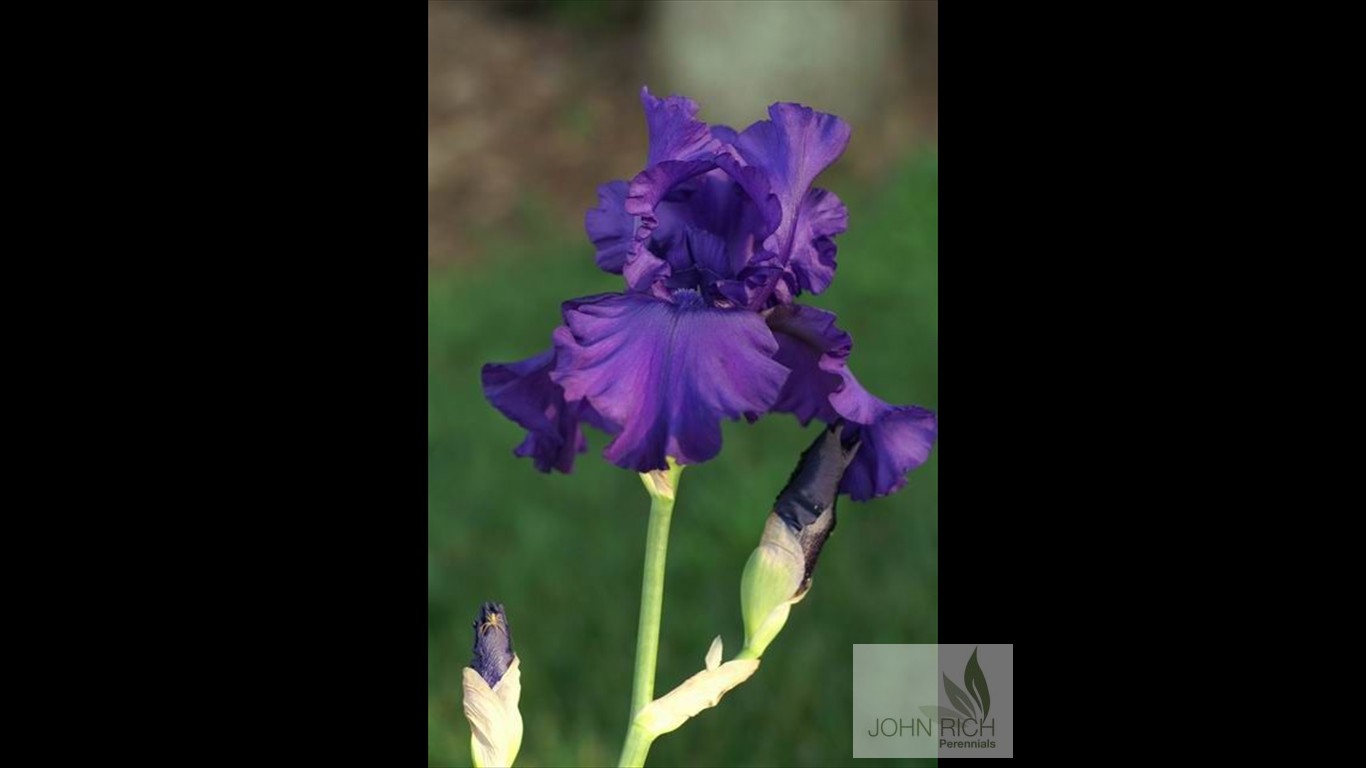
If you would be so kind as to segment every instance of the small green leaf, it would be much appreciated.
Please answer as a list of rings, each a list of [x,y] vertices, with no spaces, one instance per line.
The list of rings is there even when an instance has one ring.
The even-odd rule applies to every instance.
[[[986,719],[990,706],[990,698],[985,676],[979,664],[977,657],[977,648],[973,653],[967,663],[964,680],[965,686],[982,712],[982,718]]]

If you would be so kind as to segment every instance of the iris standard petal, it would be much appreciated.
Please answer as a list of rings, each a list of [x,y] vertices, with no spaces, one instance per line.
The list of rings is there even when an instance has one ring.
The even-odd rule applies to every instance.
[[[652,234],[651,249],[658,254],[670,253],[669,260],[675,269],[684,269],[693,262],[679,264],[673,255],[691,231],[699,229],[725,242],[724,252],[728,254],[725,264],[715,263],[710,266],[721,274],[732,277],[738,269],[729,266],[729,251],[743,239],[747,199],[743,191],[723,172],[715,169],[688,180],[672,190],[652,211],[657,224]]]
[[[744,281],[740,273],[782,221],[782,208],[763,169],[747,166],[730,143],[739,136],[724,125],[712,129],[695,119],[697,104],[680,97],[658,100],[645,90],[641,92],[650,134],[650,149],[647,167],[629,181],[623,210],[632,217],[635,238],[627,256],[623,271],[631,291],[661,293],[656,285],[681,268],[669,258],[670,252],[682,246],[686,227],[705,230],[725,240],[728,271],[719,273],[723,279]],[[774,254],[760,253],[757,260],[772,259]]]
[[[763,249],[763,244],[778,230],[783,218],[783,208],[771,180],[763,169],[745,164],[735,148],[727,146],[726,151],[717,155],[715,159],[718,169],[730,178],[734,192],[724,203],[729,203],[733,207],[743,207],[745,217],[742,228],[732,228],[737,235],[742,232],[758,239],[749,249],[753,256],[744,262],[749,263],[777,260],[778,252]],[[721,213],[711,213],[711,220],[719,219]]]
[[[924,462],[937,436],[937,416],[919,406],[893,406],[868,392],[848,368],[848,358],[852,350],[852,338],[835,325],[835,314],[813,307],[791,304],[773,308],[765,317],[780,346],[774,359],[792,370],[772,410],[793,413],[804,425],[814,418],[829,423],[842,419],[848,424],[844,434],[845,445],[862,444],[839,488],[857,502],[888,495],[904,486],[907,473]]]
[[[649,136],[649,148],[646,168],[629,181],[623,206],[624,213],[632,217],[633,239],[624,260],[623,271],[631,291],[648,292],[654,289],[654,283],[669,276],[670,268],[666,261],[650,251],[648,247],[660,222],[654,210],[676,186],[685,181],[715,168],[714,157],[723,145],[711,134],[708,125],[696,119],[698,107],[692,100],[677,95],[661,99],[650,94],[648,87],[642,87],[641,95]]]
[[[595,260],[599,267],[608,273],[621,274],[634,240],[637,218],[626,212],[625,207],[628,185],[626,181],[617,180],[602,185],[598,188],[599,204],[597,208],[588,211],[585,216],[585,229],[596,250]]]
[[[689,160],[714,155],[720,145],[705,123],[696,119],[698,105],[690,99],[675,95],[661,99],[653,96],[646,85],[641,91],[641,99],[646,119],[649,137],[647,167],[669,160]]]
[[[781,223],[764,243],[765,249],[777,255],[784,265],[796,263],[814,279],[810,284],[823,290],[833,276],[834,243],[828,238],[843,229],[843,215],[836,216],[834,206],[843,209],[838,200],[809,199],[808,194],[815,178],[841,155],[848,143],[850,132],[849,125],[836,116],[791,103],[777,103],[768,108],[771,120],[756,122],[739,135],[736,147],[744,161],[764,172],[781,206]],[[824,237],[826,242],[818,246],[815,241]],[[828,271],[821,266],[824,261],[830,264]],[[802,223],[808,217],[815,219],[812,223]]]
[[[550,373],[554,367],[556,354],[553,348],[523,361],[504,364],[491,363],[483,366],[481,376],[485,396],[500,412],[529,432],[514,452],[516,456],[531,458],[539,471],[546,472],[556,469],[564,473],[572,471],[575,454],[586,450],[586,442],[580,427],[582,421],[606,431],[612,431],[611,426],[586,403],[566,401],[563,389],[551,380]]]
[[[648,252],[670,263],[667,272],[676,273],[695,267],[705,269],[716,278],[718,290],[727,295],[740,290],[741,286],[721,287],[718,282],[744,283],[752,261],[769,262],[769,255],[755,250],[781,218],[775,197],[768,193],[767,182],[757,169],[734,166],[744,180],[743,184],[719,167],[679,182],[658,204],[641,216],[648,234]],[[696,259],[697,252],[688,241],[699,232],[723,242],[723,250],[707,249],[705,262]],[[658,279],[666,270],[647,257],[639,262],[656,270],[648,273],[639,265],[627,273],[640,275],[639,279]],[[772,204],[768,209],[755,202],[755,196]],[[735,304],[747,306],[748,300],[728,299]],[[727,158],[718,155],[718,162]]]
[[[720,420],[766,412],[777,398],[789,370],[772,359],[779,346],[760,315],[742,310],[724,310],[708,306],[695,290],[676,291],[672,302],[640,294],[606,294],[564,303],[563,312],[566,325],[555,331],[557,362],[551,376],[571,400],[584,399],[619,429],[603,456],[619,466],[641,472],[666,468],[666,456],[687,465],[714,458],[721,448]]]
[[[818,188],[810,190],[803,201],[796,222],[788,264],[803,291],[819,295],[833,282],[836,268],[836,247],[833,237],[847,230],[848,220],[847,209],[834,193]]]
[[[655,281],[669,276],[671,272],[669,264],[649,249],[662,220],[655,209],[677,185],[715,168],[715,164],[711,159],[692,161],[667,161],[651,166],[633,178],[628,187],[625,209],[628,213],[638,218],[634,240],[623,271],[630,289],[639,292],[648,292]],[[677,233],[659,232],[661,238],[674,239]]]
[[[721,144],[711,135],[707,125],[695,119],[697,105],[689,99],[676,96],[660,99],[651,95],[646,86],[640,94],[650,136],[647,170],[638,175],[640,185],[635,194],[646,201],[631,207],[651,209],[674,184],[710,167],[710,158]],[[610,273],[621,274],[636,244],[637,227],[641,223],[637,213],[628,210],[627,199],[631,192],[631,182],[613,181],[598,187],[599,205],[585,215],[585,229],[596,250],[596,260],[599,267]],[[653,260],[633,266],[628,283],[643,290],[660,275],[660,265]],[[657,222],[651,220],[641,234],[646,241]]]

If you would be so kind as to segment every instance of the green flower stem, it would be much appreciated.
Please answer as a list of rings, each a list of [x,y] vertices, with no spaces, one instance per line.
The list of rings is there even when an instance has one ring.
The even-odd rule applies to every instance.
[[[628,732],[619,763],[620,768],[643,768],[649,749],[655,737],[633,722]]]
[[[646,543],[639,624],[630,715],[631,719],[619,766],[643,767],[653,737],[635,724],[634,719],[653,699],[653,695],[661,620],[668,535],[678,482],[682,468],[669,459],[669,470],[643,473],[641,479],[651,497],[651,503]]]

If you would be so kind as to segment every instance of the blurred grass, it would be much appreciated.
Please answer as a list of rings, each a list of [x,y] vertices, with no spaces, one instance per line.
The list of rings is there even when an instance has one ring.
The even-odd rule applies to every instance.
[[[432,766],[469,766],[469,731],[461,710],[460,669],[470,661],[471,623],[481,600],[505,602],[523,672],[521,767],[615,765],[626,723],[648,502],[638,478],[598,457],[608,438],[593,431],[572,475],[541,475],[511,452],[524,433],[485,402],[478,382],[481,363],[521,359],[547,348],[563,299],[620,289],[620,279],[594,268],[591,247],[581,231],[555,231],[531,206],[518,238],[484,243],[485,260],[429,277],[428,754]],[[766,654],[758,674],[709,711],[654,743],[648,765],[909,765],[917,761],[851,759],[851,647],[852,643],[937,643],[937,447],[901,493],[867,504],[841,503],[838,529],[825,549],[812,589]],[[888,401],[937,407],[937,154],[925,152],[903,163],[877,188],[859,189],[836,178],[820,182],[840,194],[850,209],[850,231],[838,239],[840,267],[832,289],[808,302],[835,312],[856,341],[851,365],[865,386]],[[711,638],[721,633],[729,658],[744,640],[738,605],[739,576],[776,494],[814,433],[786,415],[754,424],[725,423],[722,455],[684,473],[671,534],[656,692],[662,694],[699,669]]]

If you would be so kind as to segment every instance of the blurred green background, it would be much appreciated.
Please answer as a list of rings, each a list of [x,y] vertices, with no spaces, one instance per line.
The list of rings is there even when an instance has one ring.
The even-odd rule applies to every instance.
[[[724,116],[726,89],[650,50],[677,48],[689,32],[687,18],[671,27],[666,3],[643,10],[615,3],[443,4],[429,6],[429,220],[428,759],[431,766],[469,766],[469,730],[461,711],[460,670],[470,660],[472,621],[482,600],[505,602],[522,668],[525,736],[517,766],[615,766],[627,719],[648,500],[636,476],[599,458],[608,437],[593,431],[572,475],[543,475],[511,453],[523,432],[484,401],[478,377],[483,362],[518,360],[547,348],[563,299],[620,289],[621,278],[597,271],[581,222],[599,183],[639,171],[645,152],[645,130],[636,99],[640,84],[697,98],[705,120],[748,124],[774,100],[797,100],[844,115],[855,127],[849,154],[817,183],[840,194],[850,211],[850,230],[838,238],[840,267],[833,288],[807,302],[834,311],[856,342],[851,365],[867,388],[889,401],[937,408],[937,160],[933,94],[924,93],[925,10],[896,10],[900,33],[875,53],[910,71],[888,70],[871,101],[845,100],[843,113],[814,92],[778,80],[744,117]],[[812,589],[769,650],[758,673],[714,708],[654,743],[648,765],[827,765],[912,764],[917,761],[855,761],[850,757],[852,643],[937,643],[937,447],[900,494],[863,505],[842,500],[838,527],[823,553]],[[780,414],[751,425],[726,422],[721,456],[684,472],[671,534],[656,691],[660,695],[700,669],[711,638],[720,633],[731,657],[743,641],[738,599],[739,576],[774,499],[815,430]],[[865,10],[852,29],[882,18]],[[853,57],[851,43],[826,55]],[[723,114],[709,108],[709,87]],[[503,76],[519,88],[498,87]]]

